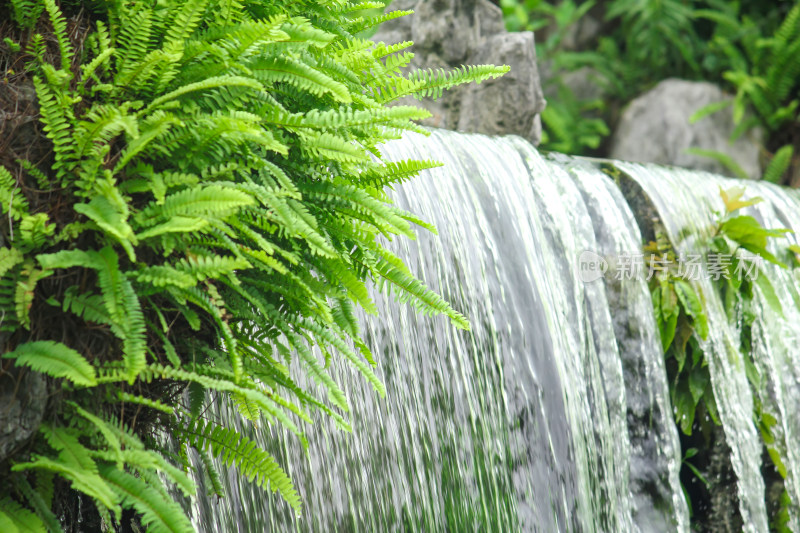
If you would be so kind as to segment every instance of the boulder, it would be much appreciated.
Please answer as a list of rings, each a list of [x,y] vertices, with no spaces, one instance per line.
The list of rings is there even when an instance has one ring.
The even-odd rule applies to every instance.
[[[707,116],[695,123],[690,123],[690,117],[706,105],[730,99],[719,87],[710,83],[669,79],[661,82],[649,91],[633,100],[624,111],[612,139],[609,157],[616,159],[672,165],[730,175],[731,171],[715,159],[686,152],[689,147],[721,152],[731,157],[745,172],[749,177],[756,179],[760,177],[759,154],[763,132],[757,131],[741,136],[731,144],[730,139],[735,128],[731,107]]]
[[[452,69],[471,64],[508,64],[512,71],[498,79],[456,88],[447,92],[438,100],[425,99],[421,101],[406,99],[400,103],[422,106],[432,113],[432,117],[422,123],[427,126],[497,135],[517,134],[536,144],[540,141],[541,129],[538,115],[545,107],[537,68],[533,34],[529,32],[509,33],[505,31],[502,13],[499,7],[488,0],[395,0],[389,10],[414,9],[414,15],[386,22],[372,38],[376,42],[393,43],[408,40],[414,41],[411,69]]]
[[[11,367],[0,373],[0,430],[0,463],[26,441],[39,427],[42,421],[48,397],[47,383],[44,375],[24,368],[15,368]]]

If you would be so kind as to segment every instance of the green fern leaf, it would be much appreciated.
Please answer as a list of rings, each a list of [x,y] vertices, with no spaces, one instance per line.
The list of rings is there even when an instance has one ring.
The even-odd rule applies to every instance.
[[[203,466],[211,485],[211,491],[210,496],[224,497],[225,493],[219,473],[216,469],[210,456],[206,450],[198,450],[199,455]]]
[[[405,292],[405,296],[399,294],[398,301],[407,302],[428,314],[436,314],[441,313],[447,315],[455,326],[468,331],[470,329],[469,322],[466,318],[455,310],[437,294],[425,287],[423,283],[391,263],[385,256],[380,256],[376,263],[376,273],[380,275],[382,279]]]
[[[62,304],[62,310],[71,312],[78,316],[83,318],[88,321],[100,324],[105,324],[115,328],[116,326],[105,308],[102,296],[91,293],[80,293],[78,286],[71,286],[65,292]],[[121,333],[115,331],[116,335],[120,337]]]
[[[350,103],[352,99],[346,86],[332,79],[328,76],[304,64],[289,57],[278,57],[274,58],[257,60],[248,66],[253,70],[255,77],[263,83],[271,83],[282,82],[290,84],[302,90],[321,97],[328,93],[341,103]]]
[[[35,288],[39,280],[47,277],[52,274],[52,271],[47,271],[32,269],[29,273],[24,268],[22,274],[28,273],[27,279],[25,280],[20,279],[17,283],[14,300],[17,319],[23,328],[30,329],[30,321],[29,312],[33,302]]]
[[[132,246],[138,243],[131,227],[126,220],[126,213],[121,213],[106,197],[95,197],[89,204],[76,204],[74,207],[75,211],[86,216],[93,222],[103,231],[122,245],[131,261],[136,261],[135,253]]]
[[[189,520],[176,502],[164,499],[155,489],[144,481],[110,465],[101,465],[99,469],[100,475],[105,483],[109,485],[121,500],[124,507],[132,507],[138,512],[144,525],[154,533],[192,533],[194,529]]]
[[[17,181],[5,167],[0,166],[0,208],[4,214],[14,220],[18,220],[28,213],[28,202],[21,190]]]
[[[9,533],[45,533],[46,529],[41,520],[31,511],[23,507],[18,503],[9,497],[5,497],[0,502],[0,530]]]
[[[783,175],[789,167],[791,163],[794,150],[792,145],[785,145],[778,150],[774,155],[765,171],[762,180],[774,183],[780,183],[781,179]]]
[[[53,428],[43,425],[41,430],[45,435],[49,444],[59,451],[58,459],[40,456],[33,456],[32,461],[25,463],[17,463],[12,467],[12,471],[20,471],[32,469],[40,469],[55,472],[71,482],[72,487],[77,491],[82,492],[95,499],[110,510],[117,507],[116,498],[111,489],[98,474],[97,465],[91,457],[90,451],[78,442],[77,438],[66,430],[61,428]]]
[[[143,406],[168,414],[174,414],[175,410],[174,408],[162,402],[141,396],[120,391],[117,396],[118,400],[123,403],[130,403]]]
[[[268,485],[274,491],[278,491],[284,499],[295,511],[299,515],[301,507],[300,499],[290,479],[268,452],[257,447],[256,443],[232,430],[210,423],[206,424],[201,420],[195,420],[184,431],[191,445],[199,450],[210,450],[212,455],[220,459],[225,465],[234,466],[250,481],[263,488]]]
[[[49,16],[59,48],[61,59],[61,69],[69,73],[73,57],[73,51],[67,31],[67,25],[64,16],[56,5],[54,0],[43,0],[44,6]]]
[[[149,106],[138,114],[144,115],[155,110],[164,104],[190,93],[224,87],[244,87],[259,91],[264,90],[264,87],[257,81],[249,78],[238,76],[222,76],[214,78],[209,78],[183,86],[177,89],[155,99]]]
[[[201,218],[178,216],[173,216],[168,221],[150,228],[136,235],[137,240],[144,240],[170,233],[189,233],[198,232],[204,229],[208,225],[208,221]]]
[[[26,365],[35,370],[56,378],[65,378],[79,386],[89,387],[96,385],[96,374],[94,368],[76,351],[60,343],[49,341],[36,341],[21,344],[14,350],[3,354],[4,359],[14,359],[16,366]]]
[[[12,248],[0,248],[0,278],[4,276],[16,266],[23,262],[24,258],[23,254],[15,248],[11,247]]]
[[[165,40],[165,44],[178,43],[183,44],[184,41],[190,37],[197,27],[205,11],[208,4],[208,0],[187,0],[167,27],[168,28]]]
[[[12,479],[13,484],[23,495],[38,517],[46,527],[48,533],[63,533],[63,528],[56,517],[51,510],[51,504],[48,504],[38,490],[34,490],[26,479],[20,476],[14,476]],[[2,527],[2,519],[0,519],[0,527]],[[1,530],[6,532],[6,529]]]
[[[184,190],[167,196],[162,205],[151,204],[136,216],[137,222],[143,226],[152,226],[164,219],[178,216],[187,216],[212,215],[223,217],[245,206],[252,205],[254,202],[251,196],[241,191],[217,185],[212,185],[204,187]]]

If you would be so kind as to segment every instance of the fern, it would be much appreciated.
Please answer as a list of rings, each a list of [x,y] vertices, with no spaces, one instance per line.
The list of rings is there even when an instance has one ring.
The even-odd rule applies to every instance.
[[[71,66],[73,55],[73,50],[67,32],[66,21],[60,10],[56,7],[55,0],[43,0],[44,8],[47,12],[54,30],[55,35],[58,45],[61,58],[61,67],[63,71],[68,72]]]
[[[190,523],[171,495],[171,486],[190,496],[196,488],[185,473],[188,447],[196,447],[216,493],[222,492],[209,456],[237,468],[260,487],[271,486],[299,513],[300,496],[273,457],[236,431],[201,422],[202,408],[214,394],[227,398],[246,423],[270,423],[292,432],[307,447],[303,429],[317,411],[347,431],[348,398],[327,367],[337,358],[359,371],[381,396],[386,391],[375,373],[376,362],[360,335],[355,306],[377,312],[366,285],[376,279],[427,313],[443,313],[463,327],[465,319],[419,281],[379,243],[379,237],[414,236],[412,225],[435,230],[420,219],[392,206],[383,190],[437,164],[429,161],[383,162],[379,145],[405,131],[426,132],[413,122],[429,114],[411,107],[382,105],[405,94],[438,97],[445,88],[502,75],[506,67],[466,67],[453,72],[402,73],[411,60],[410,43],[376,45],[352,34],[401,13],[365,19],[356,12],[376,2],[274,3],[258,0],[167,0],[155,4],[112,2],[92,7],[88,35],[67,29],[67,18],[54,0],[12,0],[15,21],[28,29],[46,11],[50,34],[31,36],[25,67],[32,72],[46,144],[30,153],[52,153],[52,165],[23,160],[16,169],[0,167],[0,204],[8,223],[0,258],[0,330],[12,333],[4,358],[58,380],[60,403],[22,456],[14,456],[15,488],[0,488],[2,530],[54,528],[53,516],[65,515],[63,498],[52,498],[55,477],[89,497],[106,523],[120,523],[123,508],[132,510],[150,531],[189,531]],[[167,454],[151,438],[156,432],[172,436],[179,455]],[[316,386],[291,378],[288,365],[293,360]]]
[[[99,470],[102,480],[109,486],[121,500],[124,507],[132,507],[140,514],[143,525],[150,531],[161,533],[188,533],[194,531],[193,527],[176,502],[164,499],[160,494],[144,481],[110,465],[102,465]]]
[[[39,518],[30,510],[23,507],[17,502],[8,497],[4,497],[0,502],[0,527],[4,532],[13,533],[43,533],[46,531],[45,526]]]
[[[62,344],[51,341],[35,341],[22,344],[15,349],[2,355],[6,359],[14,359],[17,366],[23,365],[28,366],[37,371],[45,373],[56,378],[65,378],[79,386],[92,386],[96,384],[96,374],[94,368],[83,356],[76,351]]]
[[[779,149],[773,156],[763,175],[762,179],[766,181],[776,183],[780,182],[782,176],[790,166],[794,150],[791,145],[786,145]]]
[[[41,530],[46,530],[50,532],[59,532],[63,531],[61,525],[56,517],[52,512],[50,508],[51,504],[46,501],[40,492],[33,488],[23,476],[14,476],[12,480],[15,487],[24,496],[28,503],[44,526]],[[37,529],[38,524],[28,523],[26,531],[33,531]],[[4,527],[3,531],[13,531],[13,527]],[[0,520],[0,526],[3,526],[1,518]],[[1,508],[3,503],[0,503]]]
[[[299,496],[287,475],[268,452],[258,447],[256,443],[232,430],[214,424],[197,421],[191,424],[183,431],[192,446],[199,450],[210,451],[213,456],[220,458],[226,466],[235,466],[250,481],[261,487],[269,486],[273,491],[278,491],[296,513],[300,515],[301,505]]]

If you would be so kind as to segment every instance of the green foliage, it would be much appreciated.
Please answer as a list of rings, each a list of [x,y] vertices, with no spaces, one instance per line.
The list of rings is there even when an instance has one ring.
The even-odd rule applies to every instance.
[[[541,118],[543,126],[542,145],[559,152],[568,153],[581,153],[585,148],[594,149],[598,148],[601,142],[610,132],[606,123],[599,117],[586,116],[593,110],[602,110],[604,104],[600,101],[583,101],[576,98],[570,89],[562,84],[558,89],[558,99],[550,99],[547,106],[541,114]]]
[[[618,117],[617,110],[665,78],[701,79],[734,89],[733,116],[737,125],[733,139],[756,126],[764,127],[769,136],[765,145],[764,180],[797,184],[798,162],[794,155],[800,147],[800,99],[800,2],[728,2],[721,0],[616,0],[601,3],[570,0],[503,0],[501,4],[508,30],[537,30],[537,55],[553,74],[549,80],[548,109],[542,115],[544,130],[542,147],[579,154],[594,153],[608,132],[607,123],[613,123]],[[564,85],[565,73],[587,67],[592,74],[591,81],[602,90],[603,105],[579,99]],[[736,176],[748,177],[730,157],[718,152],[692,150],[697,154],[717,159]],[[727,108],[732,102],[711,104],[695,113],[694,121]],[[598,25],[597,34],[584,42],[574,42],[583,35]],[[589,13],[594,19],[586,23]]]
[[[761,22],[742,13],[737,3],[722,5],[718,9],[697,10],[696,17],[707,19],[715,23],[715,30],[711,44],[712,52],[725,58],[722,76],[735,90],[733,104],[733,119],[738,126],[733,138],[755,126],[761,126],[778,138],[785,137],[787,130],[797,132],[800,128],[798,109],[800,105],[800,27],[800,2],[795,2],[781,23],[775,27],[771,36]],[[793,144],[780,144],[773,153],[762,179],[773,182],[780,182],[790,167],[794,150]],[[720,107],[704,108],[699,113],[718,112]]]
[[[36,91],[48,157],[0,167],[0,311],[4,358],[49,376],[53,392],[48,420],[28,445],[11,458],[11,481],[0,490],[0,530],[59,530],[64,519],[64,496],[53,497],[54,478],[96,503],[96,516],[105,528],[121,528],[122,509],[132,509],[139,524],[150,531],[190,531],[190,522],[170,495],[171,486],[191,495],[196,490],[188,475],[188,449],[198,450],[215,491],[222,492],[210,458],[216,457],[259,486],[276,489],[298,514],[302,506],[297,490],[273,457],[234,430],[200,419],[210,391],[224,394],[246,420],[283,426],[307,445],[302,426],[318,410],[347,431],[348,399],[329,373],[329,358],[339,357],[384,394],[373,356],[359,336],[353,305],[376,312],[366,287],[372,282],[426,314],[446,314],[456,327],[469,328],[468,320],[423,284],[378,239],[398,235],[414,238],[413,225],[434,228],[392,205],[383,189],[438,164],[430,161],[384,162],[379,147],[405,130],[424,131],[411,121],[428,116],[418,108],[384,105],[406,95],[437,97],[450,86],[500,76],[508,67],[472,66],[449,72],[420,70],[408,78],[400,71],[408,62],[407,44],[375,44],[354,36],[388,17],[361,16],[360,9],[378,7],[374,2],[332,3],[190,0],[145,3],[93,2],[86,39],[68,29],[67,16],[53,0],[8,0],[26,43],[25,68]],[[153,434],[171,435],[178,457],[164,453]],[[306,390],[291,377],[298,369],[314,381]],[[29,31],[48,27],[47,37]]]
[[[705,255],[702,259],[713,282],[712,287],[723,301],[728,318],[739,323],[738,349],[743,356],[746,375],[754,396],[753,419],[761,435],[763,443],[778,472],[785,478],[787,474],[783,459],[786,455],[786,444],[776,437],[777,419],[767,411],[761,400],[764,388],[754,357],[752,346],[752,328],[757,315],[755,308],[757,292],[777,313],[782,313],[781,304],[767,276],[762,273],[757,257],[786,268],[767,248],[769,240],[784,236],[788,229],[765,229],[753,216],[737,214],[739,210],[760,202],[761,198],[744,199],[744,188],[736,187],[719,191],[726,209],[708,242]],[[703,343],[709,332],[703,296],[686,277],[689,271],[677,261],[671,246],[663,235],[644,249],[649,253],[650,270],[655,273],[650,281],[652,301],[665,355],[672,403],[677,424],[685,435],[692,435],[693,429],[698,428],[707,436],[710,429],[708,419],[716,425],[720,424]],[[707,486],[704,476],[689,460],[699,452],[696,448],[687,449],[682,464]]]
[[[691,435],[698,408],[702,408],[715,422],[719,423],[715,399],[711,385],[709,372],[702,346],[710,333],[703,296],[691,279],[687,279],[690,271],[686,263],[678,260],[665,236],[660,234],[657,241],[649,244],[644,248],[650,269],[654,273],[649,282],[653,307],[664,351],[671,384],[670,391],[676,422],[685,435]]]

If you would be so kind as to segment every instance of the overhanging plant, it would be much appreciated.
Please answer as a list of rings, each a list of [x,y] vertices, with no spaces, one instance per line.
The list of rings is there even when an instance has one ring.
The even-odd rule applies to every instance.
[[[2,27],[3,84],[17,95],[36,94],[33,105],[12,107],[1,99],[8,117],[36,120],[42,127],[26,130],[26,146],[7,142],[0,153],[0,306],[3,373],[14,368],[46,374],[50,393],[47,413],[36,435],[0,463],[0,531],[114,530],[136,521],[151,531],[191,531],[186,513],[170,496],[170,486],[194,494],[187,453],[196,449],[208,467],[215,456],[260,486],[276,490],[299,514],[302,502],[291,481],[267,450],[202,414],[210,390],[232,399],[243,418],[283,426],[307,446],[302,427],[319,410],[347,429],[348,399],[326,370],[331,358],[342,358],[383,394],[385,389],[373,371],[376,361],[360,337],[353,306],[376,312],[366,284],[375,282],[426,314],[446,314],[457,327],[469,328],[465,318],[413,276],[403,262],[380,244],[377,237],[414,236],[413,226],[432,227],[392,205],[384,189],[436,164],[431,161],[383,162],[378,145],[409,130],[425,132],[413,123],[428,113],[410,106],[388,106],[406,95],[438,97],[449,86],[500,76],[508,67],[473,66],[450,72],[400,72],[411,60],[410,43],[375,44],[356,35],[403,12],[364,18],[359,11],[381,6],[374,2],[304,2],[216,0],[106,1],[0,0]],[[298,386],[290,376],[299,366],[326,394]],[[179,453],[174,456],[158,444],[157,435],[169,435]]]

